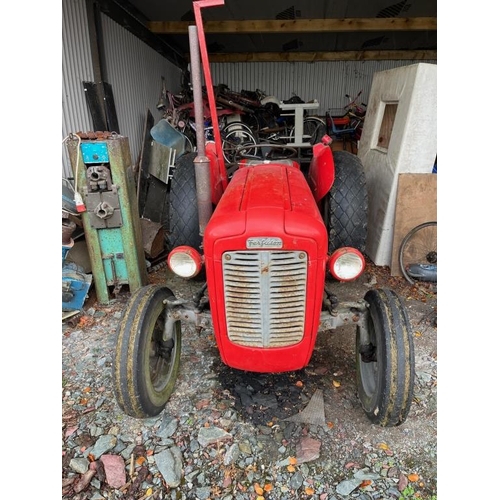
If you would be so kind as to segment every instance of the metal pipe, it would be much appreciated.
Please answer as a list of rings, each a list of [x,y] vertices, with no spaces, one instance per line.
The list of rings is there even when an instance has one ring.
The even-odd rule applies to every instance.
[[[194,102],[195,123],[196,127],[196,139],[198,155],[205,156],[205,145],[204,128],[203,105],[202,88],[201,73],[201,67],[199,49],[197,34],[197,27],[193,25],[188,27],[189,39],[191,75],[192,82]]]
[[[196,190],[199,224],[200,235],[203,236],[207,224],[212,214],[211,184],[210,161],[205,155],[204,119],[203,114],[203,104],[201,78],[201,67],[199,53],[199,47],[197,37],[197,26],[188,26],[191,63],[191,74],[193,90],[197,145],[197,156],[194,161],[195,168]]]
[[[196,186],[198,212],[200,235],[203,236],[207,224],[212,214],[212,206],[210,180],[210,162],[207,157],[198,155],[194,161],[195,168]]]
[[[198,30],[199,46],[205,80],[207,94],[210,110],[214,136],[216,153],[218,162],[218,171],[222,185],[224,191],[228,184],[227,172],[224,163],[224,159],[221,136],[218,123],[217,109],[209,62],[202,17],[201,14],[201,8],[207,7],[224,5],[224,0],[198,0],[193,2],[193,8],[195,16],[196,26]]]

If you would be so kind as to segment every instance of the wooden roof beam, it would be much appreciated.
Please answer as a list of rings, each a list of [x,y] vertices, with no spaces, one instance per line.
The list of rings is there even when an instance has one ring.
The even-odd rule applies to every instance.
[[[393,31],[437,31],[437,17],[416,17],[414,18],[359,18],[323,19],[275,20],[252,20],[238,21],[234,20],[216,21],[204,21],[204,33],[245,34],[260,33],[271,33],[346,32]],[[150,21],[147,29],[156,34],[188,34],[188,26],[194,23],[187,21]]]
[[[353,61],[358,60],[362,61],[379,60],[437,60],[437,50],[382,50],[378,51],[374,50],[368,51],[316,52],[266,52],[256,53],[252,52],[246,53],[211,53],[209,56],[212,63],[241,62],[309,62],[332,61]]]

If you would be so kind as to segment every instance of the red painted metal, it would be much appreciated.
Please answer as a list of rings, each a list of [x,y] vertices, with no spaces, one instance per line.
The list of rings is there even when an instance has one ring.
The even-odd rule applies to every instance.
[[[211,190],[212,204],[217,205],[224,191],[225,187],[223,183],[223,180],[219,174],[221,170],[225,170],[224,157],[217,155],[216,146],[214,142],[207,142],[205,145],[205,154],[208,158],[210,162],[211,178]]]
[[[193,6],[198,34],[199,43],[206,88],[209,104],[215,142],[216,156],[222,160],[223,156],[222,142],[218,125],[217,107],[216,105],[210,68],[201,12],[201,8],[208,7],[219,6],[224,5],[224,0],[198,0],[193,2]],[[221,184],[222,190],[226,189],[228,182],[227,174],[223,160],[215,163],[218,168],[216,172],[216,178],[212,178],[211,186],[214,186]],[[213,187],[212,188],[212,198],[217,198]]]
[[[309,168],[308,181],[315,199],[317,203],[328,193],[332,186],[334,181],[335,173],[333,154],[330,147],[332,140],[329,136],[324,136],[321,143],[318,143],[313,146],[313,157]]]
[[[327,266],[330,273],[333,277],[339,281],[343,282],[352,281],[356,280],[363,272],[365,268],[366,264],[364,257],[360,251],[352,247],[341,247],[334,251],[330,257],[329,257]],[[346,254],[355,254],[359,259],[361,263],[361,267],[358,274],[349,279],[342,278],[341,276],[337,275],[334,268],[336,261],[340,258]]]
[[[223,362],[234,368],[258,372],[280,372],[300,369],[308,365],[314,346],[319,324],[326,270],[328,242],[327,232],[316,202],[302,172],[293,165],[273,163],[272,164],[250,165],[235,172],[230,183],[207,225],[204,237],[204,248],[208,293],[216,340]],[[236,345],[229,340],[225,316],[224,283],[222,264],[223,253],[227,251],[246,251],[247,239],[252,238],[280,238],[283,242],[281,250],[290,251],[304,251],[307,255],[306,308],[303,339],[298,343],[288,347],[258,348]]]

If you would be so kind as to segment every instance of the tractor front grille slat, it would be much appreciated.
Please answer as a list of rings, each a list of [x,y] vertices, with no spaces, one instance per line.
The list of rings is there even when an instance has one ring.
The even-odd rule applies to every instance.
[[[303,338],[304,332],[307,274],[307,254],[302,251],[261,250],[263,251],[241,251],[227,252],[222,255],[226,322],[229,339],[239,345],[257,347],[281,347],[296,344]]]

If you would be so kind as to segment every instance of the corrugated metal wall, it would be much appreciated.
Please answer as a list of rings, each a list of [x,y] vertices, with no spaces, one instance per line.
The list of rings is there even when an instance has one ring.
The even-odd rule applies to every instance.
[[[346,93],[354,98],[361,89],[360,102],[368,103],[373,75],[377,72],[421,62],[433,63],[437,61],[331,61],[333,62],[255,63],[251,62],[239,63],[215,63],[211,64],[212,77],[214,85],[224,84],[235,91],[260,89],[268,95],[273,95],[280,100],[285,100],[296,94],[306,102],[315,99],[319,101],[320,106],[317,113],[322,115],[330,108],[341,108],[347,104]]]
[[[161,89],[161,76],[165,78],[169,90],[177,91],[180,86],[181,70],[140,40],[106,16],[102,15],[103,42],[105,55],[107,82],[111,85],[121,134],[129,138],[132,162],[136,162],[140,153],[146,110],[149,108],[156,122],[161,117],[156,108]],[[63,139],[72,132],[93,130],[92,120],[85,98],[82,81],[94,81],[85,0],[63,0],[62,5],[62,124]],[[63,177],[73,177],[71,167],[65,146],[63,146]]]
[[[127,31],[107,16],[103,15],[102,20],[104,48],[105,52],[108,82],[112,87],[120,131],[120,134],[128,137],[133,161],[135,163],[139,157],[146,114],[146,109],[150,110],[156,122],[162,117],[156,107],[161,91],[161,76],[165,78],[168,90],[179,91],[181,79],[181,70],[136,37]]]
[[[91,120],[85,98],[82,82],[94,80],[91,56],[89,34],[87,24],[87,18],[84,0],[64,0],[62,4],[62,140],[71,132],[91,130]],[[73,177],[66,148],[63,144],[62,160],[63,164],[62,177]]]
[[[211,65],[213,84],[225,83],[234,91],[259,89],[282,100],[287,99],[296,94],[306,101],[317,99],[320,104],[317,114],[323,114],[330,108],[342,108],[347,102],[345,93],[354,96],[362,89],[361,102],[368,102],[372,79],[375,72],[415,63],[420,61],[337,61],[309,63],[215,63]],[[165,78],[168,89],[175,92],[180,89],[181,70],[107,16],[102,15],[103,42],[105,55],[107,82],[111,85],[121,134],[129,138],[132,160],[136,162],[140,153],[146,110],[150,109],[156,122],[161,117],[156,108],[161,89],[161,76]],[[82,81],[94,81],[85,0],[64,0],[62,4],[62,127],[63,139],[71,132],[92,130],[92,122],[85,99]],[[72,177],[67,151],[63,146],[63,176]]]

